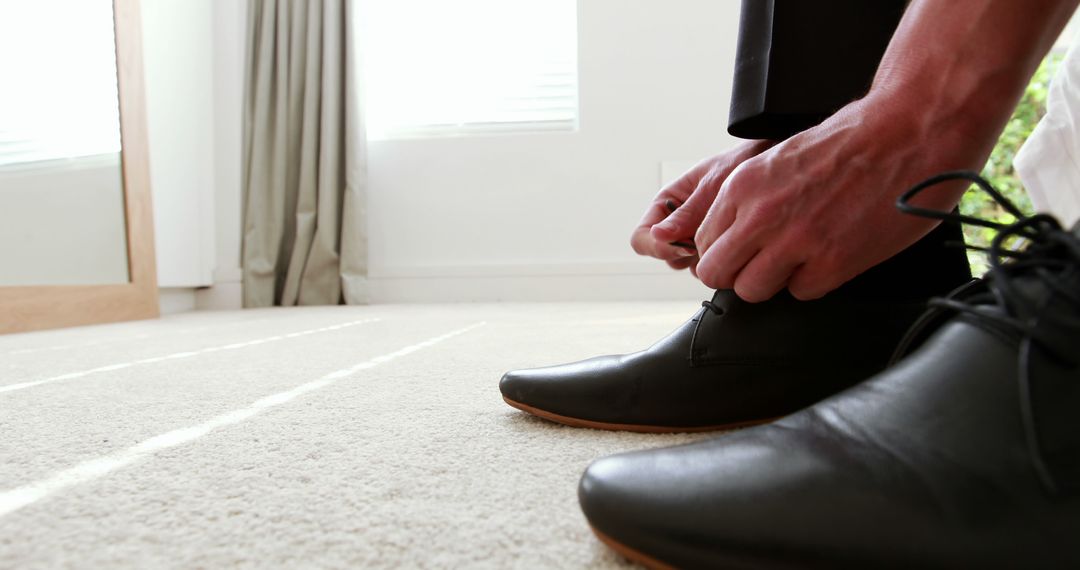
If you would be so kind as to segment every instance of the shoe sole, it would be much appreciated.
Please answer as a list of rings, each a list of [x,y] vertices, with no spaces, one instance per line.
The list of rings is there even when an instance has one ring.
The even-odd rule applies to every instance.
[[[643,433],[689,433],[715,431],[729,431],[773,422],[780,417],[759,420],[755,420],[708,426],[658,426],[635,424],[626,424],[601,422],[565,416],[523,404],[503,396],[504,401],[510,406],[538,417],[554,422],[572,427],[587,428],[610,431],[625,431]]]
[[[620,555],[632,562],[642,565],[651,570],[675,570],[675,567],[667,564],[647,555],[625,545],[611,538],[590,525],[592,531],[600,541]]]

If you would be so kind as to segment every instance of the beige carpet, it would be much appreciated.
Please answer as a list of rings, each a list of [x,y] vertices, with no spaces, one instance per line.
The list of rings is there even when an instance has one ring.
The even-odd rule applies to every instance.
[[[506,369],[555,363],[646,346],[682,322],[695,308],[692,303],[661,304],[549,304],[340,307],[192,313],[150,321],[0,337],[0,568],[369,568],[373,567],[608,568],[627,564],[595,541],[577,507],[576,487],[581,471],[593,458],[625,450],[680,443],[704,436],[637,435],[566,428],[538,420],[505,406],[496,387]]]

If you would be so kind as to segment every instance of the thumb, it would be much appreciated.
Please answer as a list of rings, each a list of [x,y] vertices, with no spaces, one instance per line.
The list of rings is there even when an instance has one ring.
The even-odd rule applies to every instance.
[[[685,203],[676,207],[673,212],[660,222],[652,226],[651,235],[657,240],[662,242],[685,241],[692,242],[698,228],[704,219],[717,194],[719,185],[715,185],[716,190],[712,189],[713,185],[708,184],[704,181]]]

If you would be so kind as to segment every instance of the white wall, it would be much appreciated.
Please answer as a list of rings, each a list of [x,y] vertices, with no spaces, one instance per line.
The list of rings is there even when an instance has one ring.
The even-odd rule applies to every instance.
[[[729,147],[734,141],[724,133],[735,51],[739,3],[734,0],[579,0],[581,127],[580,132],[372,142],[370,149],[370,254],[374,302],[440,300],[650,298],[699,297],[704,289],[685,273],[670,272],[660,263],[636,257],[628,248],[628,235],[660,181],[699,159]],[[187,306],[175,293],[194,295],[193,286],[214,285],[199,292],[198,305],[204,308],[240,307],[241,165],[241,111],[244,72],[245,0],[143,0],[144,35],[159,276],[176,306]]]
[[[370,267],[373,302],[508,300],[700,298],[706,290],[686,273],[674,273],[658,262],[636,257],[627,242],[645,204],[659,188],[663,163],[670,173],[733,145],[725,130],[738,20],[738,2],[707,0],[579,0],[581,128],[578,132],[371,142],[369,172]],[[214,308],[239,307],[240,211],[240,119],[243,74],[244,0],[219,0],[212,6],[212,59],[199,47],[185,58],[206,62],[206,68],[186,72],[204,82],[206,72],[213,75],[213,111],[209,116],[201,86],[196,108],[185,111],[190,125],[213,124],[197,138],[201,145],[212,137],[213,164],[189,142],[197,172],[183,173],[186,187],[196,187],[212,179],[215,239],[212,289],[200,291],[200,306]],[[201,22],[209,0],[145,0],[161,13],[193,3],[186,16],[168,24],[181,28],[197,14]],[[173,46],[205,41],[202,34],[183,39],[175,28],[169,32]],[[178,191],[181,182],[170,180],[163,192]],[[171,256],[165,242],[158,256]]]
[[[188,288],[210,285],[215,264],[215,231],[214,62],[213,24],[214,0],[142,0],[144,66],[145,70],[151,182],[159,285],[164,288]]]
[[[629,233],[660,184],[662,162],[685,164],[726,149],[734,142],[725,131],[738,21],[738,2],[707,0],[579,0],[580,132],[371,142],[370,148],[370,254],[373,298],[378,301],[524,299],[617,299],[699,297],[704,288],[686,273],[676,274],[658,262],[637,258],[628,246]]]
[[[174,312],[196,308],[240,308],[240,270],[241,122],[244,64],[243,42],[245,37],[244,0],[142,0],[143,34],[151,176],[158,270],[162,312]]]
[[[212,133],[215,160],[213,173],[214,187],[215,234],[214,259],[212,276],[213,286],[198,292],[198,307],[205,309],[229,309],[242,307],[241,272],[242,200],[242,121],[245,67],[246,22],[245,18],[246,0],[216,0],[213,4],[213,90],[214,108]]]

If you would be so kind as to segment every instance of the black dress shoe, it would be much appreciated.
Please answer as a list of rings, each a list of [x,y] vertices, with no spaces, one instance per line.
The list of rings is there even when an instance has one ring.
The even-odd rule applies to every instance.
[[[593,463],[582,477],[578,496],[586,516],[600,538],[630,557],[651,566],[753,568],[817,567],[898,568],[1080,568],[1080,227],[1068,233],[1046,216],[1035,216],[1003,229],[992,249],[994,266],[988,278],[938,301],[901,346],[914,352],[869,381],[778,422],[692,445],[613,456]],[[1032,244],[1020,255],[1001,249],[1006,236],[1025,236]],[[1016,256],[1013,263],[1000,264],[1003,255]]]
[[[731,290],[720,290],[687,322],[648,349],[628,355],[604,356],[565,365],[508,372],[499,385],[507,404],[544,418],[573,426],[649,432],[700,431],[734,428],[770,421],[803,408],[844,389],[883,369],[902,334],[923,311],[929,297],[944,294],[972,278],[963,248],[955,246],[963,241],[959,227],[944,223],[916,244],[819,300],[801,303],[785,292],[766,302],[753,304],[742,301]]]

